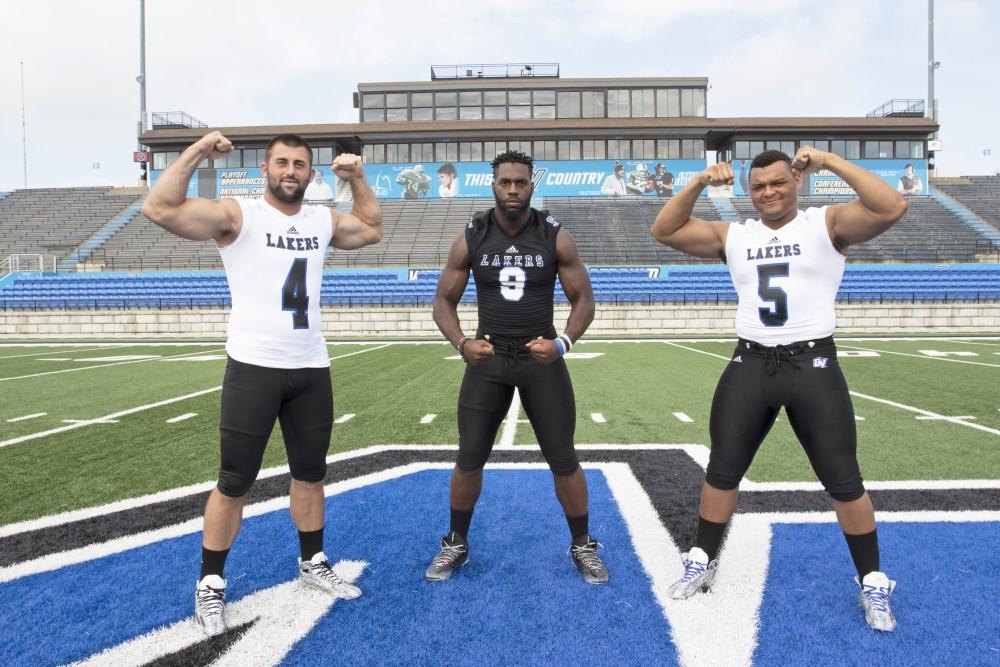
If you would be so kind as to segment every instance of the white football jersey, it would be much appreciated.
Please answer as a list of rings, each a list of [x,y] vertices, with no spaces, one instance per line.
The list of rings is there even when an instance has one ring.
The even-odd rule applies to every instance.
[[[329,207],[304,205],[297,214],[289,216],[260,199],[237,199],[242,211],[242,229],[233,243],[218,249],[223,261],[232,298],[232,309],[228,324],[227,352],[232,358],[245,363],[272,368],[316,368],[329,366],[329,359],[320,321],[320,296],[324,257],[334,232]]]
[[[771,229],[755,218],[729,227],[726,243],[726,259],[738,297],[736,331],[740,337],[769,346],[822,338],[831,335],[835,328],[834,302],[843,276],[845,257],[833,245],[826,223],[826,207],[800,210],[795,218],[779,229]]]

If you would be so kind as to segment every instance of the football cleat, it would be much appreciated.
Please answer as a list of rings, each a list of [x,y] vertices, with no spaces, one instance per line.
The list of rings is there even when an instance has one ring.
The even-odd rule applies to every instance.
[[[303,584],[330,594],[336,598],[345,599],[354,599],[359,597],[363,594],[360,588],[344,580],[336,574],[330,565],[326,556],[323,552],[318,552],[310,560],[304,561],[299,558],[299,579]]]
[[[606,584],[609,580],[609,572],[597,552],[597,548],[601,545],[589,535],[578,544],[574,541],[569,550],[574,564],[585,582],[592,584]]]
[[[222,577],[212,574],[208,574],[196,585],[195,598],[195,618],[198,624],[207,636],[216,636],[226,632],[225,609],[224,601],[225,597],[226,583]]]
[[[668,593],[672,599],[686,599],[698,592],[707,592],[713,583],[717,573],[718,563],[717,559],[710,562],[706,553],[698,547],[693,547],[689,552],[683,555],[684,563],[684,572],[681,578],[669,588]]]
[[[860,587],[858,602],[865,612],[866,623],[873,629],[886,632],[894,631],[897,626],[896,620],[890,606],[890,598],[896,586],[896,582],[890,579],[882,572],[874,571],[869,573],[861,580],[854,578]]]
[[[442,539],[439,552],[425,571],[426,580],[434,582],[447,580],[456,569],[466,564],[469,559],[469,548],[467,540],[456,532],[452,531]]]

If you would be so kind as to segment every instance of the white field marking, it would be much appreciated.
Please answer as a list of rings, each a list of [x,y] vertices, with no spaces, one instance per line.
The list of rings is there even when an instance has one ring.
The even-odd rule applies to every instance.
[[[221,390],[222,385],[212,388],[184,395],[106,415],[93,420],[83,421],[66,426],[14,438],[0,442],[0,448],[63,432],[93,423],[101,423],[102,420],[113,419],[135,413]],[[381,346],[329,358],[332,361],[377,349],[385,346]],[[69,369],[73,370],[87,370],[85,369]],[[125,363],[137,363],[135,362],[121,362]]]
[[[837,358],[874,358],[882,356],[878,352],[863,350],[847,350],[837,349]]]
[[[120,420],[116,419],[100,418],[95,419],[66,419],[60,420],[64,423],[73,424],[110,424],[119,423]]]
[[[853,391],[848,392],[853,396],[881,403],[929,417],[935,419],[976,429],[996,435],[1000,435],[1000,430],[955,418],[942,415],[929,411],[888,400],[868,395]]]
[[[0,526],[0,538],[138,508],[210,491],[217,483],[212,480],[118,501],[103,505],[69,511]],[[708,463],[709,449],[701,444],[644,444],[632,445],[610,444],[577,444],[575,449],[595,451],[656,450],[682,450],[704,469]],[[325,462],[332,464],[381,453],[399,451],[458,451],[458,445],[424,444],[388,444],[370,446],[350,451],[329,455]],[[284,465],[261,469],[256,479],[261,480],[289,473],[289,466]],[[506,446],[496,445],[493,450],[510,451],[524,451],[522,446]]]
[[[11,423],[23,421],[28,420],[47,415],[49,413],[44,412],[40,413],[35,413],[18,417],[7,419],[6,422]]]
[[[335,356],[329,358],[329,361],[333,361],[339,359],[345,358],[377,350],[382,349],[389,346],[391,344],[387,343],[381,345]]]
[[[980,479],[978,480],[891,480],[880,481],[864,480],[864,486],[866,490],[962,490],[985,489],[1000,489],[1000,480],[992,479]],[[823,487],[818,481],[798,482],[760,482],[744,479],[739,485],[740,491],[824,491]]]
[[[865,417],[855,415],[855,421],[865,421]]]
[[[113,362],[122,361],[143,360],[158,359],[162,358],[162,355],[114,355],[116,356],[111,356],[84,358],[74,358],[73,361],[80,362]]]
[[[499,444],[502,446],[512,446],[516,433],[521,402],[518,390],[515,388],[510,406],[504,422]]]
[[[875,511],[876,522],[935,523],[946,523],[991,522],[1000,521],[1000,511],[981,510],[931,511],[889,511],[885,512]],[[836,515],[832,510],[823,512],[800,512],[778,513],[738,514],[733,516],[755,517],[767,521],[772,524],[827,523],[837,523]]]
[[[946,419],[965,420],[975,420],[978,418],[974,416],[951,416]],[[917,415],[914,419],[921,420],[937,420],[941,418],[921,415]]]
[[[44,362],[64,362],[73,361],[73,359],[66,357],[47,357],[43,358],[39,358],[37,361]]]
[[[966,344],[973,345],[980,345],[992,347],[997,347],[1000,343],[994,339],[983,339],[986,340],[990,340],[993,342],[984,342],[971,339],[946,339],[945,343],[946,342],[950,342]]]
[[[745,622],[756,617],[762,596],[768,561],[770,530],[745,530],[743,515],[734,516],[725,549],[739,550],[740,557],[731,559],[720,572],[713,589],[722,595],[699,595],[687,600],[671,600],[667,589],[683,572],[680,550],[662,524],[648,496],[626,463],[605,463],[600,466],[625,521],[637,556],[651,581],[651,589],[669,624],[664,630],[664,641],[673,640],[682,666],[733,664],[750,664],[757,624]]]
[[[852,396],[869,400],[923,415],[931,418],[941,420],[987,432],[996,435],[1000,435],[1000,430],[995,429],[978,424],[938,414],[930,411],[865,394],[851,390],[848,394]],[[679,348],[729,361],[729,357],[668,342],[666,343]],[[976,362],[964,362],[960,360],[948,359],[938,359],[942,361],[951,361],[961,363],[976,363],[980,365],[994,366],[991,364],[984,364]],[[894,352],[891,354],[900,354],[925,359],[934,359],[929,357]]]
[[[226,606],[227,623],[231,627],[236,627],[253,621],[257,622],[212,665],[278,665],[291,648],[308,633],[337,600],[328,594],[300,585],[296,579],[252,594]],[[203,641],[205,637],[192,616],[167,627],[155,630],[113,647],[73,665],[91,667],[140,666]],[[343,580],[354,583],[368,564],[361,561],[340,561],[332,567]]]
[[[207,394],[220,390],[222,386],[219,386],[149,404],[123,410],[90,420],[84,420],[67,425],[6,440],[0,442],[0,448],[68,431],[95,423],[105,423],[109,420],[155,408]]]
[[[172,424],[187,420],[192,418],[198,416],[198,413],[188,412],[172,418],[166,419],[165,422]]]
[[[947,351],[942,351],[931,349],[921,349],[917,351],[921,354],[932,357],[947,357],[951,356],[964,357],[978,357],[980,353],[965,350]]]
[[[686,423],[692,423],[695,421],[685,413],[681,412],[674,412],[673,415],[680,421]]]
[[[602,424],[607,422],[603,414],[598,412],[590,414],[591,419],[596,423]]]
[[[334,424],[341,424],[345,423],[354,417],[357,413],[345,413],[338,418],[334,420]]]
[[[437,415],[432,413],[428,413],[423,416],[420,420],[420,424],[429,424],[433,422]]]
[[[92,507],[73,510],[0,526],[0,538],[88,519],[155,504],[210,491],[217,485],[214,480],[194,484]],[[642,444],[596,443],[575,445],[576,450],[583,451],[683,451],[704,470],[707,466],[710,452],[709,446],[694,443],[680,444],[646,443]],[[978,480],[923,480],[865,481],[866,489],[1000,489],[1000,479]],[[325,462],[332,464],[381,453],[400,451],[458,451],[458,445],[426,444],[384,444],[329,455]],[[819,482],[757,482],[744,478],[740,486],[741,490],[791,491],[804,490],[823,490]],[[283,465],[260,470],[257,479],[261,480],[289,473],[289,466]],[[496,445],[493,450],[510,451],[524,451],[524,446]]]
[[[7,359],[41,356],[51,354],[51,349],[43,352],[37,352],[25,354],[11,355],[4,355],[0,356],[0,361]],[[77,350],[72,350],[73,353],[81,353],[86,352],[99,351],[107,348],[97,347],[90,348],[86,348]],[[134,346],[140,346],[139,344]]]
[[[682,345],[672,341],[659,341],[661,342],[681,349],[706,355],[727,361],[731,361],[731,357],[703,350]],[[701,341],[692,341],[696,343]]]
[[[203,527],[203,517],[197,517],[172,525],[48,555],[0,568],[0,583],[5,583],[19,578],[89,561],[161,541],[199,532]],[[428,469],[451,470],[453,463],[413,463],[329,484],[324,487],[325,495],[329,497]],[[243,519],[289,508],[289,502],[287,495],[245,506]]]
[[[43,372],[20,376],[8,377],[4,377],[0,378],[0,382],[14,380],[24,379],[49,375],[73,372],[86,371],[94,369],[122,365],[141,363],[172,359],[203,353],[199,352],[197,353],[187,353],[165,357],[146,358],[134,360],[102,364]]]
[[[226,354],[210,354],[208,355],[203,355],[178,358],[168,358],[162,360],[169,362],[196,362],[219,361],[228,359]]]
[[[983,362],[971,361],[960,359],[955,359],[948,357],[938,357],[919,354],[882,350],[874,350],[845,344],[838,341],[836,346],[848,349],[871,351],[875,351],[880,353],[929,360],[982,366],[1000,368],[1000,364],[994,364]]]

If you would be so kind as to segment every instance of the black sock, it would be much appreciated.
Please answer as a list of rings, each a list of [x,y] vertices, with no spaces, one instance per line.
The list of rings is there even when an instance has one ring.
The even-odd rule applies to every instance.
[[[224,567],[226,559],[230,550],[228,549],[217,551],[209,550],[203,546],[202,550],[201,567],[199,581],[209,574],[217,575],[223,578]]]
[[[585,538],[589,537],[589,512],[580,516],[574,517],[566,516],[572,538],[574,543]]]
[[[323,528],[313,531],[298,531],[302,561],[308,561],[316,554],[323,550]]]
[[[877,529],[869,533],[857,535],[845,534],[849,549],[860,579],[871,572],[880,570],[880,561],[877,534]]]
[[[729,523],[717,523],[709,521],[699,516],[696,540],[696,546],[704,551],[707,555],[710,562],[716,559],[726,532]]]
[[[450,531],[457,533],[466,539],[470,528],[474,509],[466,510],[458,510],[452,507],[450,510]]]

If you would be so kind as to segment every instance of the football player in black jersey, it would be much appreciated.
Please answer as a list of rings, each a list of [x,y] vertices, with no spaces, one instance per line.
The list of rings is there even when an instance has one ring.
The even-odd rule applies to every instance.
[[[458,399],[459,455],[451,477],[450,498],[451,511],[450,528],[425,575],[429,581],[444,581],[469,559],[467,535],[482,486],[482,472],[516,389],[553,476],[556,494],[567,518],[572,539],[571,558],[584,580],[597,585],[608,581],[608,572],[597,552],[598,543],[589,533],[587,484],[574,450],[575,400],[564,356],[594,319],[594,299],[589,277],[572,237],[549,213],[531,208],[533,160],[518,151],[507,151],[493,161],[495,208],[474,215],[462,234],[455,239],[439,281],[433,309],[435,323],[467,363]],[[473,337],[465,337],[456,309],[467,284],[471,270],[477,287],[479,326]],[[572,306],[564,332],[557,336],[553,323],[554,287],[557,276]]]

